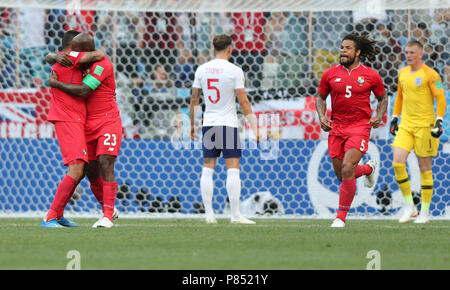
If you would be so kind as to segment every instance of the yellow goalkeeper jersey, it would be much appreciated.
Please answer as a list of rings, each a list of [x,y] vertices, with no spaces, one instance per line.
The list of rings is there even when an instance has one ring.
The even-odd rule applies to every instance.
[[[407,66],[400,70],[398,77],[398,91],[393,110],[393,115],[400,116],[401,112],[401,124],[410,127],[433,127],[436,120],[434,109],[434,97],[437,101],[437,110],[436,115],[443,118],[446,108],[446,104],[444,91],[442,81],[438,73],[423,63],[422,68],[411,74],[411,67]]]

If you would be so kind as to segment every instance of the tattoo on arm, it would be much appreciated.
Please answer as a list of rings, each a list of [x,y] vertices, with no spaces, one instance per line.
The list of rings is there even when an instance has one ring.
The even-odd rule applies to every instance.
[[[387,92],[384,93],[384,94],[379,97],[377,97],[378,101],[377,108],[377,117],[381,120],[382,118],[385,114],[387,110],[388,102]]]
[[[320,116],[324,116],[326,112],[326,98],[328,97],[320,94],[319,93],[316,99],[316,110],[319,115]]]

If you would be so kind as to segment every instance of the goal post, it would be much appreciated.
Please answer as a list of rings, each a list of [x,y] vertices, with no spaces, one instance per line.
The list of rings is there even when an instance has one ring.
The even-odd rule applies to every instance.
[[[375,61],[367,64],[380,73],[389,95],[389,109],[380,128],[372,131],[369,149],[362,162],[373,159],[379,164],[375,174],[376,184],[372,189],[365,188],[362,179],[357,181],[357,191],[349,216],[367,218],[396,218],[403,201],[392,168],[392,138],[387,129],[396,94],[398,70],[405,65],[403,50],[408,39],[415,38],[426,44],[424,62],[438,72],[444,83],[448,104],[449,63],[450,45],[448,23],[450,8],[447,0],[395,0],[314,1],[272,0],[234,1],[204,0],[200,1],[51,0],[21,1],[3,0],[0,6],[0,216],[41,216],[47,211],[60,181],[66,173],[53,126],[46,119],[51,97],[48,85],[51,66],[45,63],[45,54],[61,50],[61,38],[65,31],[72,29],[92,33],[96,47],[102,49],[113,62],[117,87],[116,98],[121,114],[124,138],[116,164],[115,175],[119,185],[116,205],[123,216],[162,217],[193,217],[203,212],[200,190],[200,176],[202,169],[202,145],[189,139],[189,100],[195,69],[213,57],[211,42],[215,34],[229,34],[233,39],[232,62],[243,68],[245,75],[247,93],[267,142],[256,147],[247,125],[242,121],[243,156],[241,160],[242,204],[258,203],[259,212],[248,212],[253,216],[323,218],[333,217],[337,208],[340,182],[335,177],[327,149],[327,134],[321,131],[315,108],[315,97],[320,78],[325,69],[338,61],[340,43],[345,34],[355,31],[368,34],[376,40],[381,52]],[[434,190],[430,210],[435,218],[450,219],[449,117],[447,112],[438,154],[433,160]],[[68,212],[76,216],[98,216],[100,209],[86,179],[81,182],[68,206]],[[213,205],[217,214],[227,215],[226,172],[223,159],[219,159],[215,173]],[[415,202],[420,203],[420,174],[416,155],[410,154],[407,165]],[[370,104],[375,112],[377,103],[373,97]],[[279,212],[270,207],[276,203]],[[201,120],[201,109],[197,116]]]

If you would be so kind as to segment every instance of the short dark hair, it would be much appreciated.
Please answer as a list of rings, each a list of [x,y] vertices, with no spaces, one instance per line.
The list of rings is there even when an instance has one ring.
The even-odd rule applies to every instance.
[[[409,40],[406,44],[406,46],[411,46],[415,45],[419,47],[421,49],[423,49],[423,46],[421,42],[417,40],[413,39],[411,40]]]
[[[214,37],[213,41],[213,45],[216,51],[222,51],[232,44],[232,39],[230,36],[223,34],[222,35],[218,35]]]
[[[79,34],[81,33],[78,31],[72,30],[68,30],[70,31],[65,32],[62,39],[62,48],[65,49],[69,47],[71,42],[73,38]]]

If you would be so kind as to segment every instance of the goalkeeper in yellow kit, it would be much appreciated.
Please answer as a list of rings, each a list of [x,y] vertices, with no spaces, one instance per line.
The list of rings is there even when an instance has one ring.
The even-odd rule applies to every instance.
[[[429,214],[429,209],[433,191],[432,158],[437,155],[439,144],[439,137],[443,134],[442,124],[446,106],[444,91],[441,79],[437,72],[426,65],[422,61],[423,47],[420,42],[412,40],[407,43],[405,50],[407,66],[400,70],[398,77],[398,93],[394,105],[390,131],[395,137],[393,145],[393,165],[397,182],[405,200],[405,204],[402,215],[399,220],[400,224],[407,222],[413,217],[418,216],[414,223],[426,223],[430,221]],[[418,159],[421,177],[421,209],[419,215],[413,202],[408,174],[406,170],[406,160],[413,147]],[[434,110],[434,97],[437,102],[436,116]],[[401,112],[401,124],[397,124]]]

